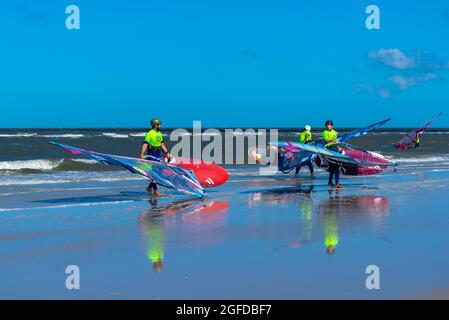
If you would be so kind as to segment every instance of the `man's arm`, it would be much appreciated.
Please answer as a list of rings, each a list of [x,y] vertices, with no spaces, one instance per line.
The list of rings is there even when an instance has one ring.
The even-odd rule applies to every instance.
[[[169,153],[167,148],[163,142],[161,145],[161,147],[163,151],[166,155],[166,156],[169,161],[171,157],[170,153]]]
[[[141,150],[141,159],[144,159],[145,158],[145,154],[147,150],[148,146],[148,145],[145,141],[142,145]]]

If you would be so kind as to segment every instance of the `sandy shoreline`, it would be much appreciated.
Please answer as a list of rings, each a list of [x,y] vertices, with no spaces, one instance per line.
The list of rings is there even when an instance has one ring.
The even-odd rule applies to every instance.
[[[418,292],[428,292],[449,285],[448,264],[445,253],[449,249],[448,222],[445,207],[449,184],[449,172],[418,172],[412,170],[368,178],[344,179],[346,188],[339,192],[327,190],[325,172],[312,181],[305,175],[300,178],[280,176],[273,177],[235,176],[226,185],[209,191],[207,199],[203,201],[172,193],[158,199],[152,199],[143,191],[144,181],[83,182],[48,186],[21,186],[21,194],[2,196],[0,219],[1,259],[2,270],[0,277],[4,290],[0,291],[0,299],[37,298],[207,299],[391,299],[413,296]],[[82,273],[82,289],[76,292],[67,290],[64,285],[66,265],[78,264]],[[381,271],[381,289],[373,291],[365,288],[365,267],[372,264],[378,265]],[[448,290],[442,290],[421,297],[444,297]],[[329,245],[333,245],[333,254],[329,254]]]

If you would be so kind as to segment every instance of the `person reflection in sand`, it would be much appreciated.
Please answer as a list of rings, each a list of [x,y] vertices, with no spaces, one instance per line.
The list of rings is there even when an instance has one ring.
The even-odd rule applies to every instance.
[[[302,237],[303,242],[308,242],[312,241],[313,227],[313,207],[312,194],[313,186],[310,186],[309,192],[304,192],[302,197],[300,199],[300,203],[299,207],[300,213],[301,231]]]
[[[151,261],[153,265],[153,269],[155,272],[159,272],[163,270],[164,266],[164,261],[163,263],[164,255],[164,241],[165,239],[163,226],[158,225],[153,223],[147,230],[147,236],[149,239],[150,244],[147,256],[150,261]]]
[[[335,253],[335,249],[338,244],[339,235],[338,232],[337,214],[341,211],[341,207],[342,203],[340,195],[338,189],[335,193],[335,195],[333,191],[329,191],[329,197],[327,202],[318,205],[318,214],[322,216],[322,224],[324,235],[324,244],[326,248],[326,253],[331,255]]]
[[[330,214],[325,214],[323,221],[324,237],[324,241],[326,248],[326,252],[329,254],[334,254],[335,252],[335,248],[338,244],[338,226],[336,216],[334,213],[328,213]]]
[[[339,224],[346,223],[345,230],[359,226],[373,228],[379,228],[378,223],[383,221],[382,217],[389,213],[389,202],[385,197],[368,195],[350,196],[340,196],[338,189],[330,191],[328,200],[318,205],[317,210],[320,217],[324,235],[324,243],[327,254],[334,254],[339,241]],[[361,225],[357,225],[360,221]]]
[[[144,234],[145,245],[147,249],[147,257],[149,261],[151,261],[153,267],[153,271],[157,273],[162,271],[164,268],[164,261],[165,235],[165,223],[163,219],[163,212],[156,210],[150,210],[149,212],[141,215],[140,218],[140,223],[143,236]],[[152,209],[157,208],[157,199],[150,199],[149,202],[152,208]]]
[[[202,237],[197,237],[196,233],[204,231],[200,228],[205,224],[208,226],[208,230],[214,231],[214,222],[218,222],[217,229],[222,230],[220,223],[225,218],[228,208],[228,202],[209,199],[191,199],[171,202],[163,204],[158,204],[158,199],[154,198],[149,201],[151,208],[140,215],[139,224],[140,222],[142,236],[148,260],[152,263],[154,272],[161,272],[164,268],[164,256],[167,231],[173,227],[177,226],[182,243],[192,243],[192,239],[201,241]],[[220,232],[213,232],[214,237],[208,239],[208,244],[213,243],[214,238],[220,237]],[[189,232],[183,233],[183,227],[187,227]],[[186,234],[187,240],[182,236]],[[208,225],[211,221],[213,225]]]
[[[165,235],[167,226],[167,222],[166,218],[176,214],[184,209],[192,206],[192,202],[197,204],[198,200],[188,200],[180,201],[164,205],[158,205],[158,199],[154,198],[148,201],[151,207],[150,210],[144,213],[140,217],[140,222],[142,234],[143,235],[148,259],[152,263],[154,272],[161,272],[164,268]]]

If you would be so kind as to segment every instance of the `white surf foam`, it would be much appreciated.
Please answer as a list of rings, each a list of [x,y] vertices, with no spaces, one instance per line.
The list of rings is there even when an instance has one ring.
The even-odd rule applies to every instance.
[[[234,131],[233,130],[232,135],[238,136],[243,135],[262,135],[265,133],[257,131],[252,132],[240,131]],[[226,131],[225,134],[227,134]]]
[[[82,163],[89,164],[94,164],[99,163],[95,160],[91,159],[78,159],[74,158],[76,159],[71,159],[71,161]]]
[[[129,135],[133,137],[145,137],[146,135],[146,133],[144,132],[140,132],[142,133],[130,133]]]
[[[0,134],[0,137],[32,137],[38,135],[35,133],[17,133],[13,134]]]
[[[418,163],[435,162],[448,161],[449,159],[449,157],[447,156],[430,156],[432,157],[413,158],[399,158],[395,159],[392,157],[391,159],[399,163]]]
[[[449,172],[449,169],[432,169],[434,170],[430,170],[433,172]]]
[[[20,170],[25,169],[42,170],[46,171],[47,170],[51,170],[59,166],[64,161],[63,159],[57,160],[52,160],[36,159],[34,160],[24,160],[10,161],[6,161],[0,162],[0,170]]]
[[[39,135],[39,137],[56,138],[69,138],[76,139],[84,137],[84,135],[82,134],[50,134],[48,135]]]
[[[113,138],[128,138],[130,137],[126,134],[109,133],[102,133],[103,136],[105,136]]]
[[[144,178],[139,176],[116,174],[114,176],[108,175],[105,176],[86,171],[85,176],[80,176],[80,172],[72,172],[68,171],[60,176],[56,176],[55,174],[42,174],[32,176],[28,175],[12,176],[0,177],[0,186],[14,186],[19,185],[23,186],[32,185],[45,185],[52,184],[50,185],[72,183],[95,182],[106,182],[129,181],[143,180]]]
[[[136,202],[133,200],[125,200],[123,201],[119,201],[101,202],[83,203],[69,204],[61,205],[47,206],[33,207],[11,208],[0,208],[0,212],[20,211],[31,210],[53,209],[68,208],[73,207],[77,207],[82,206],[80,207],[90,206],[107,205],[124,204]]]

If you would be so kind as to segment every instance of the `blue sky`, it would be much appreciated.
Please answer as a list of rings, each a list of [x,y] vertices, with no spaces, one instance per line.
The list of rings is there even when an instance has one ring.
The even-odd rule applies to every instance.
[[[168,0],[162,1],[64,0],[3,0],[0,4],[0,26],[2,31],[0,104],[2,112],[0,127],[147,127],[150,118],[159,116],[167,127],[192,126],[192,120],[201,120],[206,127],[301,127],[306,123],[321,127],[326,119],[333,119],[337,126],[359,126],[390,117],[394,118],[390,126],[419,126],[437,113],[449,109],[449,3],[443,0],[415,1],[302,1]],[[366,30],[365,25],[365,8],[370,4],[378,5],[381,11],[381,30]],[[69,31],[65,27],[65,7],[70,4],[78,5],[81,12],[81,29]],[[449,126],[449,114],[434,123],[437,127]]]

